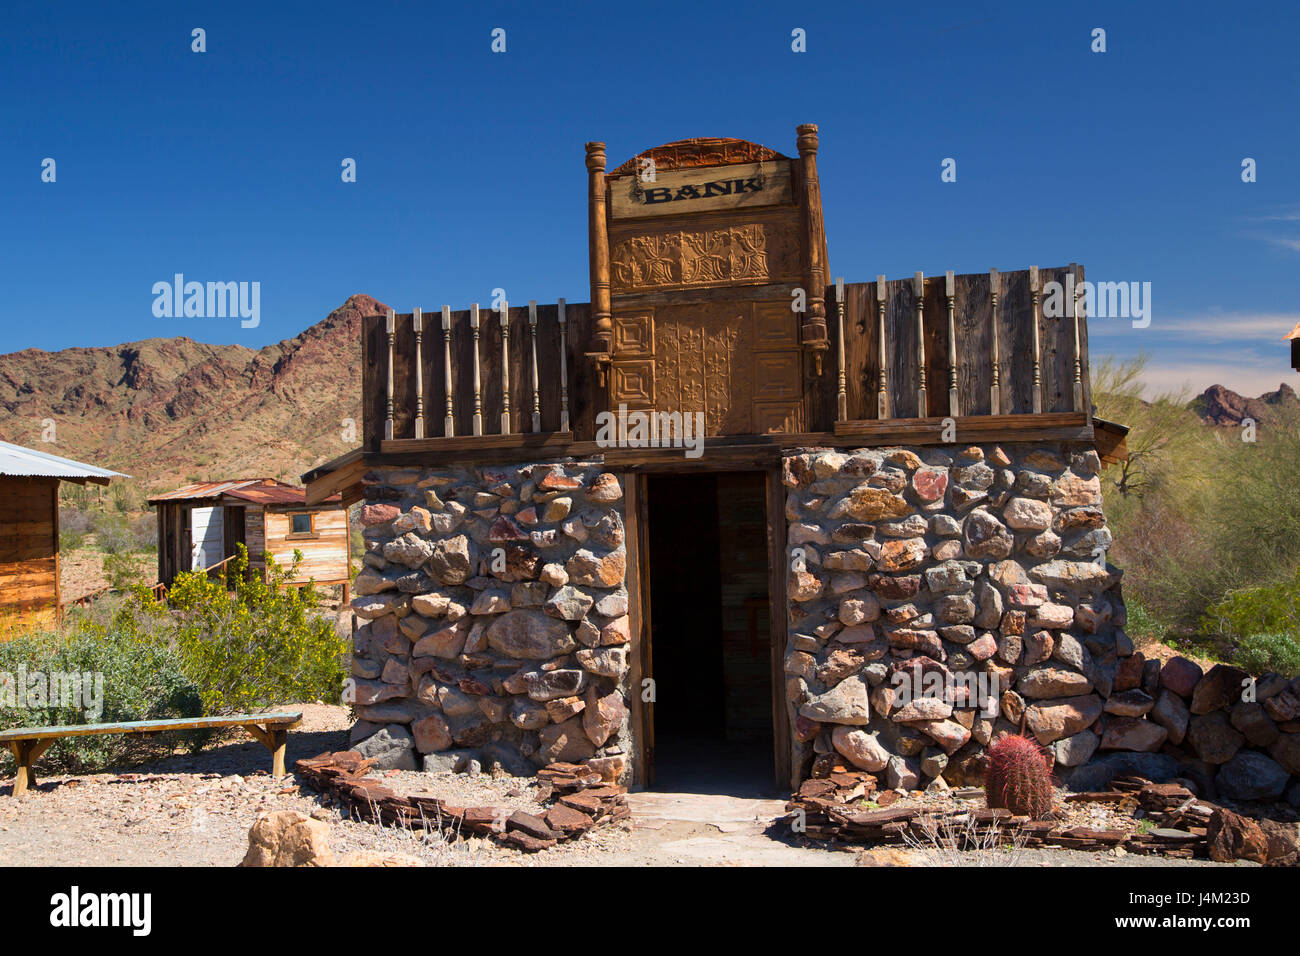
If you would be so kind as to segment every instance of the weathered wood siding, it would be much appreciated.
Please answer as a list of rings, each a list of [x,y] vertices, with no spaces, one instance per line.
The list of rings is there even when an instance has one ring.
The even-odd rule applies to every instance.
[[[249,565],[250,569],[265,570],[265,512],[263,507],[259,505],[249,505],[244,510],[244,540],[249,556]]]
[[[269,553],[280,566],[286,567],[292,564],[295,548],[303,553],[304,559],[293,582],[298,583],[312,579],[319,583],[349,581],[349,553],[347,511],[341,508],[309,511],[315,516],[314,531],[312,535],[293,535],[291,516],[295,513],[307,513],[308,509],[278,509],[267,508],[264,512],[265,553]]]
[[[57,619],[60,596],[57,509],[59,481],[50,478],[0,477],[0,622],[15,620],[24,624],[50,622]]]

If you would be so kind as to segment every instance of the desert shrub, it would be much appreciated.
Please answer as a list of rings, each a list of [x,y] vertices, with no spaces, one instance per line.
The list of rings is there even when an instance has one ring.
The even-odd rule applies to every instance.
[[[108,554],[117,554],[135,550],[135,544],[131,533],[128,519],[124,515],[116,514],[100,513],[93,516],[92,523],[98,549]]]
[[[157,551],[157,517],[155,512],[150,511],[133,517],[129,521],[129,535],[135,549],[139,551]]]
[[[268,555],[266,576],[248,572],[248,551],[241,543],[236,557],[228,567],[231,592],[226,581],[195,571],[178,575],[167,595],[172,621],[171,635],[179,651],[185,672],[199,687],[207,714],[241,712],[303,699],[337,700],[341,694],[347,643],[329,618],[318,611],[322,597],[313,585],[298,588],[285,586],[303,557],[299,551],[291,568],[282,568]],[[161,608],[145,588],[137,588],[123,613],[147,617]]]
[[[0,644],[0,727],[9,728],[126,721],[199,716],[203,705],[196,687],[182,672],[180,656],[163,636],[134,630],[124,631],[83,621],[61,632],[28,632]],[[151,737],[114,735],[62,738],[40,759],[43,767],[75,771],[89,770],[135,760],[151,753],[168,752],[184,737],[194,743],[194,732]],[[76,687],[65,682],[63,675],[83,675],[79,695],[67,693]],[[54,692],[52,676],[58,674],[61,692]]]
[[[129,552],[108,553],[103,559],[103,573],[110,586],[117,591],[127,591],[136,585],[142,583],[139,564],[133,553]]]
[[[1261,634],[1300,634],[1300,568],[1291,577],[1270,584],[1234,590],[1207,608],[1198,629],[1203,635],[1221,634],[1239,642],[1252,635]]]
[[[1300,642],[1290,635],[1274,633],[1258,633],[1245,638],[1239,643],[1233,656],[1233,663],[1255,676],[1270,673],[1292,676],[1300,674]]]

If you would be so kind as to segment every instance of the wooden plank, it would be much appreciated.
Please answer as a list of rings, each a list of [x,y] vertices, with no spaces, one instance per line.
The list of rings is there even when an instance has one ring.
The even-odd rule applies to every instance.
[[[796,779],[798,768],[793,767],[791,731],[794,713],[786,698],[784,663],[788,638],[787,577],[785,494],[779,467],[766,472],[767,545],[769,573],[768,590],[772,720],[774,735],[774,772],[778,787],[789,783],[793,788],[800,782]]]
[[[651,710],[642,699],[644,679],[651,674],[649,579],[646,569],[649,556],[646,516],[645,478],[639,475],[624,473],[618,475],[624,489],[626,530],[628,543],[627,578],[630,633],[631,637],[629,682],[631,719],[635,744],[632,755],[632,782],[638,790],[647,787],[653,782],[653,767],[654,731]]]
[[[273,712],[265,714],[249,714],[214,717],[164,719],[128,722],[53,726],[15,729],[0,731],[0,742],[94,735],[153,733],[164,731],[241,727],[249,724],[273,726],[290,730],[301,722],[302,712]]]

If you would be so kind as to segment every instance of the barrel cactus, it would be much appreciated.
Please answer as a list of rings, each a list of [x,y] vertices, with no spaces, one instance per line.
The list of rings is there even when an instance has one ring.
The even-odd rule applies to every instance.
[[[1007,735],[996,742],[987,750],[988,764],[985,781],[986,802],[990,808],[1006,808],[1015,814],[1037,819],[1045,818],[1052,809],[1053,786],[1047,756],[1042,747],[1031,739],[1016,735]]]

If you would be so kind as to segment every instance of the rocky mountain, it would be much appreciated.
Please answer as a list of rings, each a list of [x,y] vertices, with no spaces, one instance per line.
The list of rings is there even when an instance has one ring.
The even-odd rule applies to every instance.
[[[1191,403],[1192,408],[1207,424],[1238,426],[1246,417],[1261,423],[1269,422],[1279,413],[1300,409],[1300,398],[1290,385],[1282,383],[1277,390],[1265,393],[1256,398],[1245,397],[1223,386],[1217,384],[1208,388]]]
[[[303,471],[360,443],[360,332],[362,316],[383,312],[388,306],[360,293],[296,337],[256,350],[234,345],[207,345],[185,337],[157,338],[110,347],[72,348],[52,353],[33,348],[0,356],[0,438],[131,474],[145,491],[161,491],[189,481],[261,476],[296,482]],[[43,443],[42,434],[52,419],[56,442]],[[356,421],[356,434],[345,435],[346,419]]]

